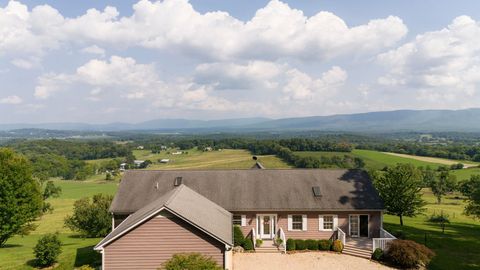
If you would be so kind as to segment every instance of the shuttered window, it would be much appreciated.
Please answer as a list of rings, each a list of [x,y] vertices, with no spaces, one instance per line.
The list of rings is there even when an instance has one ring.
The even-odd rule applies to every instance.
[[[302,215],[292,215],[292,229],[295,230],[303,230],[303,219]]]

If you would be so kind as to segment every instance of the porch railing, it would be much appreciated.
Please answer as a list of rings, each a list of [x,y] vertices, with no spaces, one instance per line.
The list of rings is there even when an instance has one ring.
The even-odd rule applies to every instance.
[[[284,232],[282,228],[280,228],[279,231],[279,237],[282,241],[282,242],[279,246],[278,248],[280,249],[281,248],[284,254],[285,252],[286,254],[286,240],[287,240]]]
[[[396,239],[396,237],[391,234],[387,231],[382,228],[380,230],[380,238],[374,238],[372,239],[373,243],[372,247],[372,251],[375,251],[375,249],[380,248],[385,251],[388,249],[388,243]]]
[[[337,228],[337,239],[339,239],[342,243],[344,246],[346,243],[346,235],[344,231],[339,228]]]
[[[252,239],[254,250],[256,247],[256,238],[257,240],[256,235],[256,230],[254,229],[253,228],[251,233],[252,237]]]

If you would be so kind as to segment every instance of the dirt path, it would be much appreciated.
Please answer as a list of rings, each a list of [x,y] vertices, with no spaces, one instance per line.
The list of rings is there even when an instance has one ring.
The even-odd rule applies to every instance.
[[[449,165],[461,163],[464,165],[464,168],[476,167],[479,165],[477,164],[460,162],[460,161],[451,160],[439,158],[432,157],[416,156],[412,155],[395,153],[387,152],[381,152],[383,153],[391,155],[400,157],[413,159],[421,161],[434,163],[446,165]]]
[[[238,253],[233,255],[233,270],[269,270],[273,269],[278,270],[303,270],[320,269],[353,270],[376,270],[393,269],[372,261],[347,255],[338,254],[327,252],[306,252],[308,253],[282,254],[275,253],[271,254],[267,253]]]

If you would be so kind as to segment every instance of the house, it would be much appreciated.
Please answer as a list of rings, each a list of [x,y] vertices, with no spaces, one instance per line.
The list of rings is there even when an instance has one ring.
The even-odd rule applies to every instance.
[[[177,151],[170,154],[175,155],[180,155],[184,153],[181,151]]]
[[[122,172],[125,171],[127,164],[128,163],[121,163],[120,166],[119,170]]]
[[[170,161],[170,159],[160,159],[160,161],[158,162],[163,163],[169,163]]]
[[[140,145],[139,146],[138,145],[136,149],[139,150],[144,150],[144,146]]]
[[[375,240],[389,237],[382,227],[384,205],[366,173],[360,170],[333,170],[313,169],[269,170],[257,165],[255,169],[246,170],[146,171],[127,171],[123,177],[118,191],[110,208],[112,215],[113,231],[94,248],[102,253],[104,269],[156,269],[166,260],[176,253],[197,252],[210,256],[225,268],[231,269],[232,243],[232,225],[239,225],[245,236],[252,238],[253,242],[257,239],[263,239],[264,243],[279,237],[285,244],[287,238],[302,239],[339,239],[354,251],[364,252],[369,255],[373,245],[383,245],[385,241]],[[281,250],[286,249],[283,244]]]
[[[141,166],[142,166],[142,164],[146,161],[142,160],[134,160],[134,164],[136,168],[137,166],[137,168]]]

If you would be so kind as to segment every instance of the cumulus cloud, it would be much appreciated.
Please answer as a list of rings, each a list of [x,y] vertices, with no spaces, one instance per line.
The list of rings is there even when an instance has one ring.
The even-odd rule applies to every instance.
[[[193,54],[214,59],[277,59],[283,57],[298,57],[308,59],[327,59],[340,55],[367,53],[373,53],[393,45],[406,35],[407,28],[400,18],[392,16],[386,18],[371,20],[366,24],[350,27],[341,18],[330,12],[320,12],[310,17],[305,16],[302,11],[291,8],[286,4],[277,0],[272,0],[263,8],[258,10],[253,18],[247,21],[240,20],[225,12],[220,11],[203,13],[197,12],[187,0],[169,0],[153,2],[142,0],[132,6],[134,11],[131,16],[121,16],[115,7],[108,6],[102,11],[90,9],[83,15],[73,18],[65,17],[49,5],[36,6],[30,12],[27,7],[19,2],[10,1],[5,8],[0,8],[0,54],[20,52],[42,55],[45,51],[59,48],[63,44],[91,44],[82,51],[100,54],[104,53],[98,45],[121,47],[140,47],[164,50],[177,50],[184,53]]]
[[[14,105],[22,103],[23,101],[19,96],[13,95],[12,96],[8,96],[0,99],[0,104],[10,104]]]
[[[81,52],[86,53],[98,55],[103,56],[105,56],[105,49],[102,48],[96,45],[91,45],[93,46],[89,46],[82,49]]]
[[[477,89],[480,84],[480,59],[479,55],[480,49],[480,23],[467,16],[461,16],[454,19],[450,25],[438,31],[427,32],[418,36],[412,41],[378,56],[378,61],[391,71],[378,79],[378,83],[385,86],[396,86],[412,88],[419,91],[418,98],[430,101],[455,100],[462,96],[471,96],[478,94]]]

